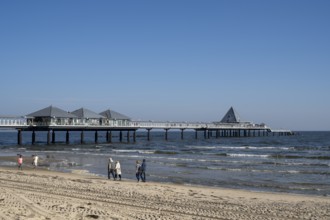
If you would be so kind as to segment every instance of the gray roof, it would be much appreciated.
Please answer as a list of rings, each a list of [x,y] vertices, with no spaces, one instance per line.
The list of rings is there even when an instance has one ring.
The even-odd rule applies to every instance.
[[[96,119],[105,118],[105,117],[92,111],[88,109],[83,108],[79,108],[81,109],[78,109],[70,113],[75,115],[79,118],[87,118]]]
[[[63,110],[53,106],[48,106],[50,107],[47,107],[38,111],[28,114],[27,117],[48,117],[65,118],[76,118],[76,116],[67,112]]]
[[[131,120],[131,118],[129,118],[129,117],[115,111],[109,109],[107,110],[106,110],[100,113],[100,115],[104,116],[109,119],[124,120]]]
[[[235,111],[233,107],[231,107],[222,119],[221,122],[222,123],[239,123],[241,121],[239,116],[237,112]]]

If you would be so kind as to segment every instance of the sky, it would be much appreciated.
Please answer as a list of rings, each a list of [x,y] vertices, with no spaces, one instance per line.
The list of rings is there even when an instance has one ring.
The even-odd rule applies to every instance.
[[[330,130],[330,0],[307,0],[172,0],[160,1],[148,0],[117,1],[85,0],[30,1],[0,0],[0,115],[25,115],[52,105],[71,112],[82,107],[99,113],[109,108],[129,116],[135,120],[210,122],[221,120],[231,106],[238,112],[242,120],[265,124],[275,129],[310,130]]]

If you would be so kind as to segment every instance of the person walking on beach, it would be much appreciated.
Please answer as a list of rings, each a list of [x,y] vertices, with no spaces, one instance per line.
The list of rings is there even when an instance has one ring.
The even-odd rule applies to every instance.
[[[115,181],[115,165],[113,160],[111,159],[113,158],[109,158],[108,165],[108,179],[111,179],[111,176],[109,175],[113,175],[112,176]]]
[[[146,169],[146,159],[143,159],[143,161],[141,165],[141,174],[140,172],[141,180],[144,182],[146,182],[146,173],[145,175]]]
[[[37,155],[33,155],[33,164],[32,162],[33,165],[34,170],[38,165],[38,156]]]
[[[139,161],[137,159],[136,164],[136,176],[138,183],[140,181],[141,171],[141,165]]]
[[[121,179],[121,167],[119,161],[116,161],[115,170],[115,180],[116,180],[118,176],[120,181]]]
[[[22,170],[23,158],[21,154],[17,155],[19,156],[18,159],[18,169]]]

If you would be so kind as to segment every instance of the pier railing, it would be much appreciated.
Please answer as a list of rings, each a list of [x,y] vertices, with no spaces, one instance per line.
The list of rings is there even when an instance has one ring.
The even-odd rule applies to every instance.
[[[119,123],[116,121],[111,121],[106,124],[74,122],[72,120],[70,123],[50,122],[40,122],[28,123],[27,119],[23,117],[0,117],[0,127],[5,128],[17,128],[40,127],[47,127],[47,126],[52,128],[57,127],[77,128],[81,127],[92,128],[110,128],[108,129],[115,128],[144,129],[182,129],[180,130],[189,129],[244,129],[267,130],[272,130],[264,124],[242,123],[217,123],[195,122],[168,122],[146,121],[129,121],[123,124]]]
[[[8,128],[12,127],[14,128],[18,126],[27,126],[27,120],[25,118],[21,117],[5,116],[1,116],[0,119],[0,127],[8,127]]]

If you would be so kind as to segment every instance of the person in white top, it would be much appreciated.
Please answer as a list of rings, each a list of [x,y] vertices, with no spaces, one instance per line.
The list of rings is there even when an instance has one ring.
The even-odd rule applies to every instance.
[[[121,167],[119,161],[116,161],[115,168],[115,180],[116,180],[118,176],[120,181],[121,179]]]
[[[33,168],[35,169],[38,165],[38,156],[37,155],[33,155]]]

